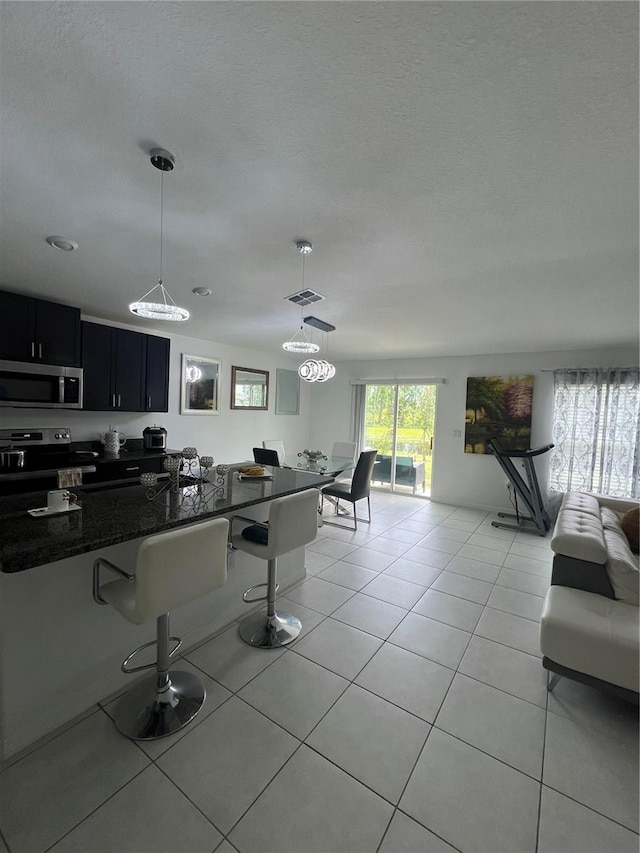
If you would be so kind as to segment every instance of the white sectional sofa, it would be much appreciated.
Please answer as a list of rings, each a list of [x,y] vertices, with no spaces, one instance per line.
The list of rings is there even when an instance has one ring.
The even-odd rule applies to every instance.
[[[554,556],[551,586],[546,596],[540,627],[540,646],[545,668],[558,675],[603,688],[631,701],[638,702],[640,640],[639,557],[632,552],[620,522],[626,510],[639,506],[637,502],[578,492],[568,492],[564,497],[556,523],[551,544]]]

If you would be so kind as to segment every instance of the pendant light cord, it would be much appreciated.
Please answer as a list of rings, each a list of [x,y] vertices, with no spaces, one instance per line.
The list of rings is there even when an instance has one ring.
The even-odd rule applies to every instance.
[[[159,284],[162,285],[163,277],[163,193],[164,171],[161,170],[161,189],[160,224],[160,269]]]

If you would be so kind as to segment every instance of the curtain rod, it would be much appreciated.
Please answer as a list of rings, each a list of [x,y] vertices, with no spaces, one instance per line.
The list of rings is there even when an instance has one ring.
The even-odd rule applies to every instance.
[[[444,378],[435,377],[407,378],[394,378],[384,379],[370,379],[366,378],[350,379],[348,384],[355,385],[378,385],[433,384],[446,384],[447,380]]]
[[[597,367],[564,368],[544,369],[539,370],[541,373],[548,372],[552,373],[561,370],[567,372],[576,372],[586,370],[633,370],[640,369],[636,366],[626,366],[624,367],[611,367],[607,368]]]

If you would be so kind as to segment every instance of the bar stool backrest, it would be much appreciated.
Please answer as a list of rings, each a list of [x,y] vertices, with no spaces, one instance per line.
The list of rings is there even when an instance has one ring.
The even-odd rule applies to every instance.
[[[318,507],[319,495],[317,489],[313,488],[305,491],[273,500],[271,504],[268,523],[268,542],[261,555],[265,559],[272,559],[290,551],[308,544],[316,538],[318,530]]]
[[[226,564],[228,519],[215,519],[203,523],[151,536],[142,542],[138,551],[132,621],[139,624],[155,619],[159,616],[200,597],[206,595],[226,582],[227,568]]]

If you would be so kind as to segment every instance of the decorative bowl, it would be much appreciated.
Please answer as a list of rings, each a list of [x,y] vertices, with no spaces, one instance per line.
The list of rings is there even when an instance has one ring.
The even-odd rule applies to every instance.
[[[326,458],[321,450],[312,450],[304,449],[300,455],[304,455],[308,461],[314,462],[321,458]]]

